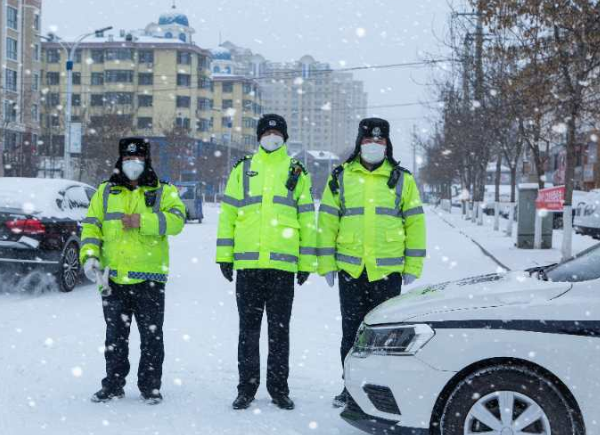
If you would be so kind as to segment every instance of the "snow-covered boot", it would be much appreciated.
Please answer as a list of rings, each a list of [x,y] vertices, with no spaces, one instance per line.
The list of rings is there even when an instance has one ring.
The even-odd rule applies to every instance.
[[[242,394],[239,394],[232,404],[233,409],[238,410],[240,410],[247,409],[251,404],[254,400],[254,398],[255,397]]]
[[[123,388],[115,389],[111,389],[104,388],[93,394],[90,400],[95,403],[102,403],[110,401],[114,399],[122,399],[125,395]]]
[[[142,393],[142,398],[143,402],[149,405],[155,405],[159,404],[163,401],[163,397],[160,392],[156,391],[154,391],[150,393]]]

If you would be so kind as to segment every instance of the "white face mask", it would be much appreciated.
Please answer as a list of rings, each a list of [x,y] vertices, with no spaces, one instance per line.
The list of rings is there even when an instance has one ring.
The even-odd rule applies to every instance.
[[[284,144],[284,140],[282,137],[275,134],[270,134],[261,138],[260,145],[267,151],[271,152],[276,150],[280,148]]]
[[[141,160],[127,160],[122,163],[123,171],[128,178],[132,181],[136,181],[140,176],[143,172],[145,168],[145,162]]]
[[[370,164],[377,164],[382,162],[385,158],[386,146],[373,142],[369,142],[361,145],[361,156],[364,161]]]

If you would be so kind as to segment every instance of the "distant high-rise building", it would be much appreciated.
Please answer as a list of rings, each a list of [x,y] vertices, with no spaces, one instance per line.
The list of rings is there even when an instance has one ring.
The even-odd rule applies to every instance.
[[[5,0],[0,11],[1,34],[0,53],[2,64],[2,82],[0,86],[0,119],[2,123],[0,140],[2,144],[1,153],[0,175],[15,176],[27,176],[32,175],[29,171],[36,167],[33,160],[40,133],[40,89],[41,49],[39,36],[41,24],[41,0]]]

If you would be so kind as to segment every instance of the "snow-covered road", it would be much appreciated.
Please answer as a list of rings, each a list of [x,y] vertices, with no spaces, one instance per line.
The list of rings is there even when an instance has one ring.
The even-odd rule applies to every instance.
[[[139,349],[138,331],[132,330],[131,355],[132,369],[126,389],[127,399],[108,404],[94,404],[89,401],[90,394],[97,390],[104,371],[103,347],[104,325],[99,297],[92,286],[82,286],[70,294],[49,293],[40,296],[5,294],[0,296],[0,435],[48,435],[111,434],[119,435],[256,434],[355,434],[360,433],[344,423],[331,405],[331,399],[342,387],[339,351],[341,328],[337,291],[326,286],[325,280],[315,276],[303,287],[297,288],[292,321],[290,389],[297,406],[295,411],[283,411],[273,407],[263,385],[254,404],[248,411],[233,411],[229,405],[236,395],[237,371],[236,357],[238,320],[233,285],[224,280],[213,260],[218,209],[207,205],[205,222],[201,225],[189,224],[182,235],[171,240],[172,276],[168,285],[165,327],[166,356],[163,381],[164,404],[150,408],[139,401],[135,378]],[[496,271],[497,266],[474,245],[428,210],[428,256],[424,277],[417,283],[434,282]],[[266,336],[262,356],[266,362]]]

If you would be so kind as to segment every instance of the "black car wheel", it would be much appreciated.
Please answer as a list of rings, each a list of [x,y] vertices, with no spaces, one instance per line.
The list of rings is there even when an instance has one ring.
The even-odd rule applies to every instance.
[[[56,275],[60,292],[71,292],[75,287],[79,281],[80,275],[79,250],[77,244],[72,241],[65,249],[62,256],[59,269]]]
[[[457,385],[448,398],[441,417],[440,431],[442,435],[510,434],[565,435],[580,435],[584,433],[579,423],[580,418],[553,382],[540,373],[525,367],[505,365],[482,369],[472,374]]]

